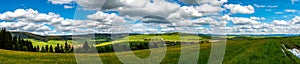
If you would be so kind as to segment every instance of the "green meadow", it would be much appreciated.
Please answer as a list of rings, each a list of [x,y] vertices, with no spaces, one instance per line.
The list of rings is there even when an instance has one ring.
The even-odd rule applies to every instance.
[[[46,41],[41,41],[33,39],[24,39],[32,42],[33,46],[37,46],[37,45],[42,47],[48,45],[50,46],[51,45],[55,47],[57,44],[63,45],[64,46],[66,41],[64,40],[51,40],[44,42]],[[67,41],[68,44],[72,44],[73,41],[71,40],[67,40]]]
[[[227,42],[226,46],[226,50],[222,63],[227,64],[298,64],[300,63],[300,59],[295,56],[286,50],[283,53],[281,49],[285,49],[280,45],[284,44],[289,48],[295,48],[299,46],[300,42],[299,37],[273,37],[255,38],[257,37],[249,38],[245,38],[233,37],[226,41]],[[52,53],[32,52],[14,51],[6,50],[2,50],[1,48],[0,53],[0,60],[0,64],[41,64],[39,63],[48,64],[76,64],[76,59],[74,53]],[[167,51],[166,55],[162,61],[159,63],[166,64],[177,64],[180,58],[181,45],[177,46],[173,46],[167,47]],[[198,63],[203,64],[209,63],[208,62],[208,61],[211,51],[211,44],[213,43],[201,43],[200,46],[200,52]],[[122,64],[122,63],[118,58],[114,52],[109,52],[111,53],[100,53],[96,56],[99,56],[104,64]],[[137,35],[133,36],[129,36],[122,39],[110,42],[99,44],[97,45],[99,46],[104,45],[110,43],[123,41],[130,40],[140,40],[142,41],[146,38],[153,38],[149,35],[145,36],[141,35]],[[149,49],[145,49],[143,50],[139,50],[133,51],[135,55],[141,58],[147,58],[150,54],[151,51]],[[35,44],[33,45],[54,45],[58,43],[62,44],[66,41],[54,41],[56,40],[45,42],[44,42],[32,40]],[[174,41],[178,41],[179,37],[175,35],[162,35],[164,36],[160,36],[166,40]],[[187,37],[193,38],[197,37],[200,40],[209,40],[198,36],[189,36]],[[192,45],[187,47],[188,48],[192,48],[198,45]],[[128,55],[129,52],[121,52],[125,55]],[[153,51],[160,51],[160,49],[156,49]]]

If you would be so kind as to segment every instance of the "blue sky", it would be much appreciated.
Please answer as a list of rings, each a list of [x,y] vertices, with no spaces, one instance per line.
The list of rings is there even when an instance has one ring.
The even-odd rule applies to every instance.
[[[232,16],[247,17],[255,16],[260,17],[264,17],[268,19],[264,22],[271,22],[273,19],[286,20],[293,18],[293,16],[296,16],[300,14],[298,13],[286,13],[278,15],[279,14],[275,14],[275,12],[283,12],[287,9],[300,10],[299,5],[300,7],[299,3],[292,4],[292,2],[288,0],[230,0],[226,3],[229,4],[236,4],[247,5],[251,5],[258,4],[256,5],[274,6],[279,6],[276,8],[259,8],[255,7],[256,11],[254,14],[236,14]],[[0,11],[2,13],[8,11],[13,11],[17,9],[26,9],[31,8],[40,12],[43,13],[53,12],[61,15],[62,17],[67,18],[73,19],[76,8],[66,9],[64,7],[65,3],[64,5],[60,5],[52,4],[47,0],[16,0],[12,1],[4,0],[0,0],[0,4],[2,4],[0,7],[1,8]],[[172,2],[181,3],[179,4],[184,5],[182,2],[178,2],[178,0],[169,0]],[[75,4],[68,4],[66,5],[76,6],[78,5],[74,3]],[[288,16],[287,18],[283,18],[284,15]],[[273,11],[265,11],[269,9]]]
[[[137,30],[132,32],[143,32],[141,33],[150,32],[174,32],[171,27],[193,26],[193,28],[201,29],[202,33],[206,33],[211,31],[202,31],[205,30],[209,30],[210,26],[204,24],[214,24],[222,21],[216,21],[212,20],[214,14],[218,14],[224,17],[227,16],[231,19],[225,21],[228,23],[226,24],[231,33],[245,33],[248,31],[252,32],[267,33],[281,33],[279,29],[271,27],[277,27],[282,28],[287,27],[287,24],[293,24],[288,26],[291,30],[295,29],[291,27],[299,26],[297,25],[298,20],[293,20],[300,16],[299,8],[300,4],[297,0],[233,0],[207,0],[210,2],[206,2],[206,0],[201,0],[200,4],[193,2],[188,2],[192,0],[167,0],[162,2],[154,0],[136,0],[137,2],[134,0],[111,0],[109,5],[105,4],[102,9],[99,5],[92,2],[84,2],[84,0],[80,0],[76,1],[72,0],[18,0],[11,1],[5,0],[0,0],[0,27],[4,27],[8,28],[13,31],[23,31],[36,33],[45,35],[54,34],[71,34],[71,30],[66,28],[74,28],[73,24],[80,23],[84,26],[84,24],[89,24],[86,22],[91,22],[98,26],[96,32],[104,32],[112,29],[105,26],[112,23],[110,21],[125,21],[126,25],[130,25],[132,29]],[[28,19],[24,19],[23,16],[18,17],[9,15],[8,11],[13,12],[18,9],[23,9],[20,11],[29,12],[33,12],[28,9],[30,9],[39,12],[34,15],[40,15],[46,14],[50,18],[40,18],[33,20]],[[147,8],[156,7],[153,5],[149,4],[149,2],[154,4],[157,3],[164,3],[157,6],[161,5],[166,10],[156,9],[152,10]],[[43,27],[45,28],[40,30],[28,29],[30,28],[34,28],[33,25],[38,25],[39,27]],[[222,2],[221,6],[215,5],[211,2]],[[171,16],[173,15],[180,14],[181,20],[175,19],[179,16]],[[157,27],[148,27],[144,29],[145,25],[154,25]],[[49,12],[54,13],[60,17],[49,14]],[[188,18],[184,18],[184,14],[192,14],[187,16]],[[88,27],[80,28],[81,29],[93,29]],[[201,7],[202,5],[203,11],[196,8]],[[154,16],[149,18],[145,18],[145,16]],[[252,6],[255,10],[249,10]],[[250,26],[246,30],[244,26]],[[13,23],[24,23],[19,25]],[[178,22],[176,21],[188,21],[186,22]],[[101,10],[96,7],[94,6],[99,6]],[[252,28],[258,26],[261,28]],[[183,14],[178,12],[186,12]],[[16,12],[12,14],[18,15]],[[49,21],[47,22],[39,22],[41,21]],[[100,1],[94,0],[98,3]],[[180,25],[185,23],[187,25]],[[160,31],[165,29],[167,31]],[[27,18],[33,18],[32,16]],[[204,22],[200,21],[204,19]],[[59,19],[59,21],[54,21]],[[264,26],[267,24],[269,26]],[[156,26],[159,25],[159,28]],[[10,20],[14,20],[13,22]],[[283,24],[285,25],[278,25]],[[13,26],[15,27],[8,27]],[[268,27],[270,28],[263,28]]]
[[[42,13],[54,12],[55,13],[59,14],[63,17],[66,18],[70,18],[71,20],[74,16],[74,15],[76,8],[66,9],[65,10],[64,5],[56,5],[52,4],[46,0],[16,0],[12,1],[6,0],[0,0],[0,5],[1,3],[0,8],[1,8],[0,11],[2,13],[8,11],[13,11],[17,9],[26,9],[31,8],[35,10],[37,10]],[[76,4],[67,4],[69,5],[76,6]]]
[[[255,7],[255,11],[257,11],[253,14],[246,15],[244,14],[237,14],[233,16],[251,17],[252,16],[263,17],[268,18],[264,21],[261,22],[272,22],[272,20],[287,20],[291,19],[295,16],[298,16],[299,14],[299,12],[295,13],[290,13],[283,11],[288,9],[295,10],[300,10],[299,6],[300,3],[295,2],[297,3],[292,4],[292,2],[288,0],[229,0],[228,4],[229,3],[234,4],[249,5],[253,5],[255,4],[259,5],[272,6],[279,6],[276,8],[261,8]],[[282,14],[275,14],[275,12],[285,12]],[[267,10],[272,10],[270,11],[265,11]],[[289,16],[287,17],[282,17],[284,16]]]

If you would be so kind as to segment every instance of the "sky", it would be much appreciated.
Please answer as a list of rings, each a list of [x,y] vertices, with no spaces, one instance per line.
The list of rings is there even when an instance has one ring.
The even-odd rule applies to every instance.
[[[179,32],[196,33],[209,34],[214,33],[237,34],[296,34],[300,33],[300,7],[298,0],[16,0],[12,1],[4,0],[0,0],[0,28],[6,28],[10,31],[16,31],[29,32],[41,35],[70,35],[75,34],[98,33],[158,33]]]

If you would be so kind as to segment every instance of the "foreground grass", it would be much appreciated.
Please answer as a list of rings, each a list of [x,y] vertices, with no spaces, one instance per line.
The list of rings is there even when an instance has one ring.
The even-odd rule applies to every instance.
[[[258,39],[254,40],[230,40],[227,42],[227,46],[226,51],[223,62],[225,64],[299,64],[299,59],[294,57],[293,55],[289,55],[285,56],[283,52],[280,50],[282,49],[280,45],[281,43],[278,41],[282,39]],[[65,53],[61,54],[57,53],[50,53],[28,52],[14,51],[4,50],[0,50],[0,64],[41,64],[39,63],[48,64],[76,64],[75,54],[71,53]],[[181,49],[180,46],[171,46],[173,47],[168,47],[168,49],[165,57],[162,61],[161,63],[164,64],[177,64],[179,60],[180,54]],[[211,45],[210,43],[204,43],[206,44],[201,44],[201,48],[199,54],[200,52],[198,63],[202,64],[206,64],[208,61],[210,53]],[[118,60],[118,58],[115,53],[102,53],[97,55],[95,55],[101,57],[102,62],[105,64],[121,64],[121,61]],[[135,55],[136,55],[141,58],[147,58],[149,55],[150,51],[148,50],[136,50],[138,51],[134,51]],[[128,55],[128,52],[121,52],[125,55],[124,56]],[[192,45],[194,46],[188,46],[191,48],[195,47],[197,45]],[[157,52],[160,49],[156,49]]]

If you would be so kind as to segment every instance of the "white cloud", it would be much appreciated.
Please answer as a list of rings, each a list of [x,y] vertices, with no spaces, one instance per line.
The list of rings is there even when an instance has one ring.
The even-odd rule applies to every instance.
[[[248,18],[238,17],[232,17],[231,20],[235,25],[244,25],[255,24],[259,24],[261,22],[256,21],[258,20]]]
[[[283,11],[287,12],[291,12],[293,13],[297,12],[297,10],[287,9]]]
[[[300,16],[295,16],[291,21],[292,24],[300,24]]]
[[[278,25],[288,25],[288,22],[283,20],[273,20],[273,24]]]
[[[53,4],[69,4],[73,2],[75,0],[47,0]]]
[[[119,24],[126,22],[123,17],[120,17],[114,13],[110,14],[104,13],[101,11],[99,11],[94,14],[88,15],[87,18],[89,18],[89,19],[101,22],[104,24],[110,24],[117,23],[121,23]]]
[[[284,12],[275,12],[275,14],[284,14]]]
[[[167,17],[172,13],[176,12],[180,7],[180,5],[178,4],[168,2],[164,1],[158,1],[160,0],[156,1],[153,3],[148,2],[144,7],[138,7],[124,8],[120,10],[121,16],[139,17],[147,16],[150,15],[154,15],[162,17]]]
[[[218,22],[214,19],[212,18],[199,18],[201,19],[194,20],[194,24],[207,25],[213,25]]]
[[[74,6],[70,6],[66,5],[64,7],[65,9],[69,9],[74,8]]]
[[[38,11],[31,9],[18,9],[13,12],[9,11],[0,14],[0,20],[5,21],[0,23],[1,26],[0,27],[5,27],[10,30],[13,31],[24,31],[28,32],[37,33],[41,35],[58,34],[69,34],[73,32],[74,32],[74,34],[82,33],[86,33],[86,32],[90,33],[94,32],[95,33],[103,31],[108,30],[113,23],[125,22],[125,20],[124,19],[113,14],[101,14],[100,12],[96,14],[90,16],[94,16],[92,17],[88,17],[92,20],[76,20],[66,19],[57,14],[51,12],[47,14],[43,13],[39,13]],[[94,21],[96,20],[102,20],[100,21]],[[94,30],[96,29],[102,29],[100,30]]]
[[[279,6],[274,6],[270,5],[266,6],[267,5],[261,5],[256,4],[252,5],[258,8],[277,8]]]
[[[244,14],[253,14],[255,11],[254,7],[250,5],[246,6],[242,6],[238,4],[225,4],[224,7],[231,10],[229,11],[233,14],[239,13]]]
[[[80,7],[81,5],[84,9],[91,10],[101,10],[112,9],[116,9],[120,7],[127,7],[131,8],[138,7],[143,7],[150,1],[148,0],[76,0],[76,2]]]
[[[262,17],[250,17],[250,19],[255,20],[266,20],[266,18]]]
[[[139,24],[125,24],[118,27],[123,27],[132,32],[148,33],[167,32],[174,32],[177,28],[184,29],[182,28],[196,27],[195,31],[197,30],[202,33],[209,33],[211,29],[202,27],[204,25],[213,25],[210,27],[220,26],[225,28],[221,28],[228,30],[228,33],[272,33],[291,32],[295,32],[299,29],[300,17],[296,16],[293,20],[275,20],[271,23],[258,22],[266,19],[263,17],[251,17],[247,18],[241,17],[230,17],[230,13],[223,16],[213,16],[216,15],[221,15],[220,12],[224,10],[220,4],[222,4],[228,0],[220,0],[222,1],[214,0],[199,0],[201,6],[184,6],[182,7],[178,4],[162,0],[157,0],[153,3],[149,2],[149,0],[110,0],[106,1],[107,4],[100,4],[101,0],[93,0],[89,1],[83,0],[77,0],[76,2],[86,10],[99,10],[94,14],[88,15],[87,18],[89,20],[76,20],[66,19],[62,17],[58,14],[52,13],[39,13],[38,11],[30,9],[18,9],[12,12],[5,12],[0,15],[0,20],[4,20],[4,22],[0,22],[0,27],[10,27],[9,30],[22,31],[27,31],[35,33],[46,34],[54,34],[58,33],[65,34],[70,34],[70,32],[79,33],[101,33],[105,32],[109,33],[120,28],[113,27],[114,23],[125,22],[127,21],[123,18],[134,18],[139,17],[139,20],[142,20],[143,23]],[[237,4],[227,4],[223,6],[227,9],[229,9],[231,14],[235,14],[239,13],[244,14],[251,14],[255,13],[254,8],[252,5],[244,6]],[[113,13],[111,14],[101,12],[108,10],[120,11],[121,17]],[[278,6],[253,5],[256,7],[264,7],[275,8]],[[223,27],[231,20],[234,24],[234,26],[226,27]],[[291,10],[287,10],[284,12],[296,12]],[[68,4],[66,3],[55,3],[58,4]],[[196,18],[198,19],[190,20],[192,18]],[[161,27],[161,29],[157,29],[157,27]],[[194,1],[189,3],[195,3]],[[127,32],[126,30],[121,32]],[[185,0],[188,1],[193,1],[191,0]],[[51,27],[47,26],[50,25]]]
[[[228,0],[179,0],[179,1],[189,4],[210,4],[215,6],[219,6],[224,5],[222,4],[228,2]]]

